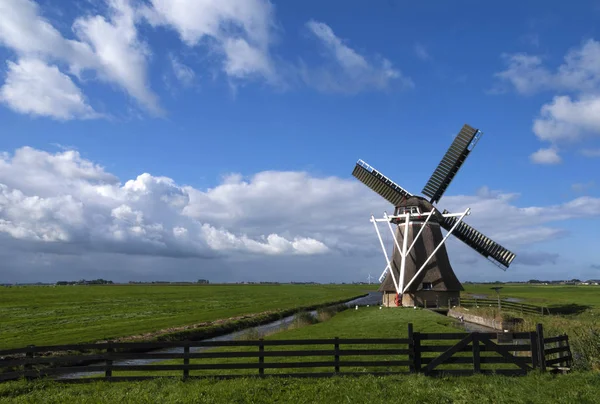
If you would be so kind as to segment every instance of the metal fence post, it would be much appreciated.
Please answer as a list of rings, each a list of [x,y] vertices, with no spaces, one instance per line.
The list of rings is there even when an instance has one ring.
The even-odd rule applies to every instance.
[[[339,373],[340,372],[340,368],[339,364],[340,360],[339,351],[339,337],[335,337],[334,340],[334,349],[335,353],[334,362],[335,366],[334,369],[335,373]]]
[[[262,338],[260,338],[259,343],[259,375],[264,375],[264,339]]]

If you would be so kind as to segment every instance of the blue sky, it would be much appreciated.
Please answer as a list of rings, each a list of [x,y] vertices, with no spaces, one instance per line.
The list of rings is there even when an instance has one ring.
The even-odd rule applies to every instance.
[[[354,162],[360,157],[412,192],[418,194],[464,122],[481,129],[485,134],[442,200],[439,207],[474,210],[467,221],[516,252],[522,258],[504,274],[458,244],[450,244],[452,263],[462,280],[599,277],[596,230],[600,213],[600,43],[598,2],[505,2],[496,6],[473,1],[441,3],[338,1],[180,1],[180,9],[163,0],[58,3],[9,0],[0,5],[0,119],[2,123],[0,184],[4,184],[0,215],[6,276],[8,281],[87,277],[100,272],[104,277],[193,279],[200,273],[216,280],[273,279],[357,280],[384,267],[368,217],[390,207],[350,176]],[[132,270],[104,273],[89,261]],[[176,228],[185,230],[189,241],[174,236]],[[27,252],[15,258],[14,247]]]

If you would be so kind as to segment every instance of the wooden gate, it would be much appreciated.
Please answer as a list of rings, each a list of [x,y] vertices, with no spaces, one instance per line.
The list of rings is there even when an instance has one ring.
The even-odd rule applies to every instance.
[[[455,375],[464,375],[480,373],[489,374],[522,375],[538,367],[538,348],[537,333],[485,333],[474,332],[467,334],[425,334],[415,333],[414,337],[419,340],[417,351],[422,352],[417,371],[429,375],[438,375],[442,374]],[[439,339],[460,339],[451,345],[440,345]],[[424,344],[430,340],[433,344]]]

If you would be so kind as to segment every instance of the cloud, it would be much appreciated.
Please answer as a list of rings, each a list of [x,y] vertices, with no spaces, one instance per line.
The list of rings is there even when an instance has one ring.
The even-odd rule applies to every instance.
[[[416,55],[420,60],[427,61],[432,59],[431,55],[429,53],[426,48],[422,44],[418,43],[416,43],[414,47],[414,50]]]
[[[562,161],[561,157],[558,155],[558,151],[554,146],[549,148],[541,148],[535,152],[530,155],[530,159],[533,163],[538,164],[552,165],[561,163]]]
[[[544,105],[541,110],[540,117],[534,121],[533,130],[539,139],[549,141],[572,141],[579,140],[585,135],[600,135],[600,97],[594,96],[585,96],[577,100],[573,100],[568,96],[556,96],[551,103]]]
[[[8,61],[8,70],[5,83],[0,89],[0,100],[13,110],[19,113],[50,117],[59,120],[67,120],[79,118],[84,119],[97,118],[101,116],[88,105],[82,92],[73,82],[70,77],[60,72],[57,67],[36,59],[22,59],[15,63]]]
[[[68,273],[61,266],[69,262],[74,266],[69,277],[77,279],[94,273],[96,265],[115,265],[125,268],[119,276],[145,277],[156,270],[175,278],[181,273],[191,273],[188,266],[209,267],[216,278],[228,280],[246,277],[289,280],[297,270],[303,279],[352,279],[353,275],[367,268],[372,272],[384,264],[379,244],[367,217],[390,208],[386,202],[357,180],[334,177],[316,177],[304,172],[263,171],[247,178],[237,174],[229,175],[214,187],[204,190],[178,184],[174,179],[143,173],[132,179],[123,181],[72,149],[51,153],[24,146],[13,153],[0,154],[0,258],[31,274],[34,256],[44,255],[35,265],[56,269],[57,273]],[[568,232],[551,224],[579,218],[592,219],[600,216],[600,198],[580,197],[566,203],[542,207],[518,207],[515,203],[518,195],[484,189],[474,196],[446,196],[443,207],[455,212],[471,207],[473,213],[466,221],[488,236],[519,254],[528,253],[534,244],[566,236]],[[458,260],[480,258],[476,253],[456,240],[451,240],[449,253]],[[227,275],[219,274],[219,266],[228,270]],[[15,250],[21,258],[14,259]]]
[[[600,149],[583,149],[579,151],[583,156],[590,157],[600,157]]]
[[[502,82],[512,85],[517,92],[524,94],[532,94],[539,91],[550,90],[568,91],[582,93],[598,91],[600,84],[600,42],[591,39],[584,42],[581,46],[569,50],[565,56],[562,64],[553,72],[542,65],[543,60],[539,56],[522,53],[510,54],[502,54],[503,58],[508,65],[507,69],[494,75]]]
[[[379,91],[388,89],[395,85],[402,87],[414,87],[413,81],[402,74],[389,60],[379,57],[370,61],[353,49],[348,46],[338,37],[328,25],[322,22],[311,20],[306,25],[310,33],[317,38],[325,50],[325,55],[330,61],[329,66],[321,68],[306,68],[300,73],[307,84],[323,92],[354,93],[365,91]]]
[[[579,46],[568,51],[563,62],[554,72],[543,66],[541,57],[522,53],[502,56],[508,65],[507,70],[494,74],[502,83],[512,85],[518,93],[530,95],[541,91],[559,91],[566,94],[557,95],[553,97],[552,101],[542,106],[539,117],[534,120],[533,131],[540,140],[553,142],[562,141],[577,141],[586,136],[600,136],[600,66],[600,42],[591,39],[586,41]]]
[[[134,11],[126,0],[109,0],[108,16],[94,15],[78,18],[74,21],[72,29],[77,39],[67,39],[49,22],[40,15],[40,9],[36,3],[30,0],[6,0],[0,6],[0,43],[14,51],[20,59],[38,59],[54,65],[64,74],[71,74],[84,82],[83,73],[88,72],[96,75],[92,77],[111,84],[116,84],[147,110],[154,114],[162,114],[156,95],[149,89],[146,70],[147,59],[150,53],[146,45],[138,39]],[[45,87],[47,92],[49,84]]]
[[[175,57],[172,54],[170,57],[171,66],[176,77],[184,86],[188,87],[192,85],[195,78],[195,74],[193,70],[189,67],[182,63]]]
[[[175,2],[164,0],[150,0],[150,6],[141,9],[140,12],[152,26],[166,26],[176,31],[184,43],[190,47],[205,45],[223,57],[223,70],[231,79],[249,79],[261,77],[270,82],[276,82],[278,78],[272,64],[272,60],[269,49],[273,41],[274,17],[274,8],[268,0],[210,0],[199,2],[192,0],[183,0]]]

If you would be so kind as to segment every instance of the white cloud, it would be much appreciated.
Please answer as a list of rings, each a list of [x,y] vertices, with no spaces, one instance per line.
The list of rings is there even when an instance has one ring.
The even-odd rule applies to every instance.
[[[191,47],[202,44],[208,46],[224,56],[223,69],[230,78],[242,79],[260,76],[272,82],[277,80],[272,64],[269,48],[273,41],[273,5],[267,0],[207,0],[203,1],[185,0],[174,2],[166,0],[150,0],[152,6],[144,8],[139,12],[154,26],[167,26],[177,31],[182,41]]]
[[[203,190],[179,185],[171,178],[143,174],[123,182],[100,166],[82,157],[80,153],[72,150],[50,153],[30,148],[20,148],[13,154],[3,153],[0,159],[0,257],[10,256],[8,250],[32,254],[42,254],[53,268],[66,260],[65,255],[80,257],[71,259],[88,269],[106,259],[114,266],[127,267],[132,259],[139,264],[141,273],[164,259],[171,259],[170,268],[177,267],[191,259],[202,259],[202,268],[208,265],[223,268],[233,264],[235,274],[256,273],[257,278],[267,266],[271,275],[280,279],[288,268],[300,268],[304,279],[330,279],[367,268],[384,268],[379,245],[368,218],[371,213],[380,214],[390,206],[357,180],[332,177],[314,177],[304,172],[262,172],[248,178],[233,174],[211,189]],[[455,212],[471,207],[473,213],[466,221],[495,240],[518,253],[531,251],[532,244],[567,236],[567,232],[551,223],[580,218],[591,219],[600,217],[600,198],[582,197],[558,205],[519,207],[514,204],[518,195],[483,189],[474,196],[446,196],[442,207]],[[476,253],[454,240],[450,248],[450,256],[478,258]],[[133,257],[153,257],[154,264]],[[318,255],[309,262],[302,257]],[[80,278],[79,274],[72,272],[70,278]]]
[[[21,58],[36,58],[58,66],[65,65],[70,73],[80,78],[84,71],[94,72],[100,80],[118,85],[150,112],[157,114],[162,113],[156,96],[149,88],[147,82],[146,65],[149,52],[147,46],[138,40],[135,25],[135,15],[127,0],[109,0],[109,17],[97,15],[77,18],[72,27],[78,40],[66,38],[45,19],[41,15],[39,6],[31,0],[7,0],[0,3],[0,44],[12,49]]]
[[[5,83],[0,89],[0,102],[4,103],[10,108],[19,113],[50,117],[59,120],[81,119],[96,118],[100,116],[88,105],[82,92],[73,82],[70,77],[60,72],[56,66],[51,66],[37,59],[22,59],[15,63],[8,61],[8,70]]]
[[[587,157],[600,157],[600,149],[583,149],[579,152],[581,152],[581,154]]]
[[[552,101],[542,106],[539,117],[534,120],[533,131],[540,140],[552,142],[555,146],[560,142],[569,142],[580,141],[586,137],[600,135],[600,42],[591,39],[586,41],[579,46],[568,51],[562,64],[553,71],[542,64],[542,60],[539,56],[523,54],[503,55],[508,64],[507,69],[495,75],[503,82],[513,86],[517,92],[524,94],[531,94],[541,91],[557,91],[562,93],[553,97]],[[552,157],[550,153],[540,154],[541,159],[547,158],[553,161],[558,161],[557,156]]]
[[[556,96],[551,103],[547,104],[542,107],[540,117],[534,121],[533,130],[536,135],[542,140],[553,141],[572,141],[579,140],[586,135],[600,135],[600,97],[592,96],[584,96],[577,100],[573,100],[568,96]]]
[[[431,55],[429,53],[425,47],[425,46],[419,43],[415,43],[414,50],[416,55],[420,60],[427,61],[432,59]]]
[[[372,62],[345,44],[333,31],[329,26],[324,23],[311,20],[306,25],[310,32],[319,39],[332,63],[329,67],[318,69],[305,69],[302,73],[303,78],[307,83],[321,91],[330,92],[353,93],[372,90],[378,91],[387,89],[396,84],[405,87],[414,87],[413,81],[406,77],[385,58],[378,58]]]
[[[553,72],[542,65],[543,60],[539,56],[520,53],[502,55],[508,65],[507,69],[494,75],[500,79],[512,85],[519,93],[530,94],[544,90],[558,90],[582,93],[595,92],[600,88],[600,42],[590,39],[579,47],[569,50],[564,58],[564,62]]]
[[[131,96],[152,113],[159,115],[163,113],[159,105],[157,96],[149,89],[146,69],[147,59],[150,54],[148,46],[139,40],[135,23],[136,15],[128,0],[109,0],[110,14],[108,18],[100,15],[79,18],[74,22],[73,29],[77,36],[91,46],[94,51],[96,61],[96,69],[101,79],[119,84]]]
[[[558,150],[553,147],[548,148],[541,148],[535,152],[530,155],[530,158],[533,163],[539,164],[552,165],[561,163],[562,161],[561,157],[558,154]]]
[[[195,78],[195,74],[193,70],[189,67],[182,63],[175,57],[172,54],[170,57],[171,66],[176,77],[184,86],[188,87],[192,85]]]

